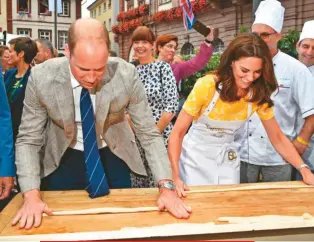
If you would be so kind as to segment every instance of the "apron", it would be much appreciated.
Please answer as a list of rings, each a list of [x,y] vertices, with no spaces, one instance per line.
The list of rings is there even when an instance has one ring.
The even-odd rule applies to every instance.
[[[247,120],[233,121],[225,121],[213,120],[208,117],[209,113],[211,112],[219,98],[219,93],[216,91],[215,95],[211,102],[199,119],[194,121],[188,133],[184,138],[182,146],[182,152],[180,158],[180,175],[185,184],[194,186],[201,185],[232,184],[236,184],[240,183],[240,157],[238,153],[240,145],[234,141],[234,134]],[[250,117],[252,110],[252,103],[248,102],[248,117]]]

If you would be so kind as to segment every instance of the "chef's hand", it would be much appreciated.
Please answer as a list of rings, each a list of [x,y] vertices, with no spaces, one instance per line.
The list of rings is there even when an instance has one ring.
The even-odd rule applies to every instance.
[[[303,182],[309,185],[314,185],[314,176],[310,169],[306,168],[302,168],[300,172],[302,176],[303,180]]]
[[[158,209],[161,211],[166,209],[167,210],[176,218],[185,219],[189,218],[192,211],[191,207],[187,206],[183,201],[183,200],[179,198],[175,191],[167,189],[168,188],[160,188],[160,194],[158,199],[157,202]]]
[[[4,199],[8,197],[9,197],[11,190],[12,189],[14,185],[14,181],[13,177],[0,177],[0,200]]]
[[[300,143],[301,142],[296,141],[298,140],[296,139],[292,141],[292,143],[296,149],[300,156],[302,156],[304,152],[305,152],[308,147],[308,146],[305,145]]]
[[[17,224],[19,221],[19,227],[21,228],[30,229],[34,226],[35,227],[39,227],[41,223],[42,218],[42,214],[45,213],[50,216],[52,212],[52,210],[48,208],[48,205],[41,200],[40,194],[39,190],[34,189],[24,193],[24,202],[22,206],[13,220],[12,223],[13,226]]]

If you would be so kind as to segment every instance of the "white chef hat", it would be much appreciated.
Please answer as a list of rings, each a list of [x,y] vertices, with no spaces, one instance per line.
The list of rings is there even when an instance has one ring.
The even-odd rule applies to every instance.
[[[303,28],[302,27],[302,32],[300,36],[299,43],[303,40],[308,38],[310,39],[314,39],[314,20],[309,21],[305,22]]]
[[[258,8],[256,12],[255,13],[255,20],[253,24],[263,24],[267,25],[272,28],[278,33],[280,33],[282,29],[283,25],[284,15],[285,9],[286,8],[282,7],[281,3],[276,0],[265,0],[260,3]]]

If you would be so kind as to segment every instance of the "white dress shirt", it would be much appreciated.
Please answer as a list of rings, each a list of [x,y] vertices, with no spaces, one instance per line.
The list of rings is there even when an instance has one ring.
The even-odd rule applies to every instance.
[[[303,119],[313,114],[314,114],[314,78],[306,66],[292,57],[279,51],[273,58],[275,74],[279,87],[279,92],[273,94],[275,117],[284,134],[291,140],[295,139],[298,134],[297,125],[299,119]],[[277,165],[282,165],[286,164],[285,160],[278,154],[270,142],[266,132],[258,116],[255,113],[247,122],[242,130],[238,132],[236,141],[242,143],[240,152],[241,156],[241,160],[251,164],[272,166]]]
[[[77,150],[84,151],[83,135],[82,128],[81,118],[80,107],[80,97],[82,88],[78,82],[72,74],[71,70],[70,69],[71,79],[71,84],[73,89],[73,93],[75,110],[75,123],[77,127],[77,133],[70,146],[72,148]],[[103,148],[107,146],[104,140],[101,139],[99,135],[97,135],[98,147],[99,149]],[[90,91],[89,89],[91,98],[94,111],[94,115],[95,113],[95,103],[96,97],[95,92]]]

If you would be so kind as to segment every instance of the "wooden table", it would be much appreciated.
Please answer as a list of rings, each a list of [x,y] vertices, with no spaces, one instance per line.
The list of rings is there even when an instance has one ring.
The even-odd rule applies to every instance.
[[[304,220],[300,215],[307,213],[314,215],[314,187],[306,187],[300,182],[285,182],[281,183],[265,183],[219,186],[193,187],[192,190],[212,190],[207,192],[191,193],[186,199],[186,203],[192,207],[193,212],[189,220],[182,220],[176,219],[166,212],[146,212],[122,214],[77,215],[65,216],[54,216],[44,217],[41,226],[27,231],[20,229],[16,226],[12,227],[10,223],[22,203],[21,195],[16,196],[0,215],[0,241],[9,240],[22,241],[33,240],[94,240],[115,239],[148,238],[162,239],[171,237],[177,239],[236,239],[243,238],[254,239],[270,237],[274,239],[314,240],[314,219]],[[72,191],[42,192],[43,200],[54,210],[69,210],[104,207],[151,207],[156,206],[157,189],[129,189],[125,190],[112,190],[109,196],[90,200],[85,191]],[[247,218],[239,224],[217,222],[219,217],[240,217],[261,216],[265,215],[297,216],[280,220],[270,218],[260,221],[250,222]],[[294,186],[294,188],[278,188],[278,186]],[[245,189],[249,186],[251,190],[240,190],[236,191],[231,189]],[[273,189],[264,190],[265,185]]]

